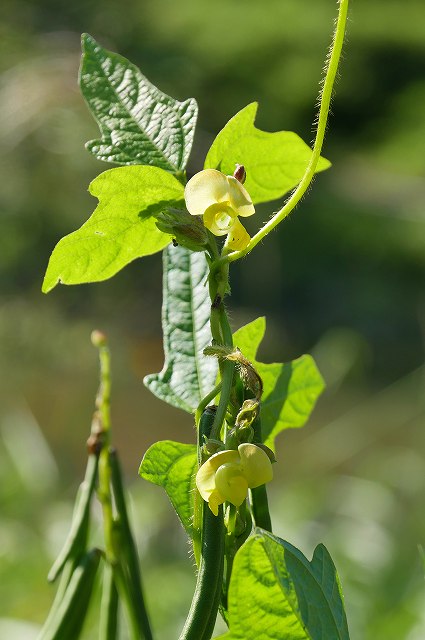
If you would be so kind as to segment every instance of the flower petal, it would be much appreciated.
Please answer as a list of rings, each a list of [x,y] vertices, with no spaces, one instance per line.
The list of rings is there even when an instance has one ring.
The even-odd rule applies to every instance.
[[[212,512],[216,517],[218,514],[218,507],[225,502],[225,498],[216,490],[214,490],[210,495],[208,501],[209,508],[210,508]]]
[[[196,475],[196,484],[200,494],[204,500],[209,501],[211,494],[216,489],[215,474],[218,468],[222,465],[229,462],[237,463],[240,461],[239,452],[232,450],[226,450],[217,453],[210,457],[199,469]]]
[[[220,466],[215,475],[215,479],[217,491],[229,502],[239,507],[247,497],[248,487],[248,483],[240,464],[231,463],[227,463]]]
[[[238,219],[236,219],[233,225],[226,241],[226,248],[233,250],[240,250],[245,249],[251,239],[248,233],[244,227]]]
[[[204,214],[203,219],[205,227],[209,229],[214,235],[221,236],[228,234],[230,232],[237,221],[237,215],[235,211],[229,207],[227,203],[216,203],[207,208]]]
[[[248,484],[249,488],[254,488],[272,480],[273,476],[272,464],[269,458],[265,452],[254,444],[244,443],[238,446],[238,451],[240,455],[243,472]]]
[[[207,169],[196,174],[188,181],[184,192],[187,209],[191,215],[203,215],[207,208],[213,204],[225,201],[229,201],[229,185],[227,177],[220,172],[214,169]]]
[[[236,211],[237,215],[244,217],[250,216],[255,213],[255,208],[248,193],[242,184],[232,176],[227,176],[229,187],[229,198],[231,207]]]

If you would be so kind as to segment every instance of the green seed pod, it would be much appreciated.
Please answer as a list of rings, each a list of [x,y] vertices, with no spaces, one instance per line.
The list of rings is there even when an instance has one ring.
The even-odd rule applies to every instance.
[[[58,607],[54,616],[48,618],[40,634],[38,640],[77,640],[80,635],[88,608],[93,589],[95,577],[98,569],[101,553],[99,549],[93,549],[83,556],[75,568],[65,592],[61,603]]]
[[[90,505],[96,482],[98,465],[98,456],[94,455],[89,455],[86,469],[85,478],[80,486],[76,502],[70,531],[62,549],[49,572],[48,577],[48,582],[54,582],[62,570],[65,564],[69,558],[76,558],[84,552],[86,548],[88,534],[90,514]]]
[[[100,611],[99,636],[99,640],[116,640],[118,628],[118,594],[114,580],[113,570],[110,564],[105,564],[104,570],[102,590],[102,597]]]
[[[109,453],[109,457],[111,472],[111,481],[115,505],[117,512],[116,533],[118,538],[117,542],[117,546],[121,551],[121,563],[125,566],[128,573],[129,585],[131,589],[137,617],[137,623],[141,632],[146,640],[152,640],[152,633],[143,595],[140,569],[139,568],[139,559],[137,549],[133,536],[128,516],[121,469],[117,453],[115,449],[110,449]]]
[[[218,516],[214,516],[208,507],[204,506],[203,513],[202,553],[195,591],[190,610],[179,640],[209,640],[212,635],[215,623],[221,594],[223,573],[224,553],[224,535],[223,510],[220,505]]]
[[[211,453],[204,451],[204,446],[209,440],[210,435],[217,409],[216,405],[212,405],[207,407],[203,412],[199,422],[198,441],[198,462],[200,466],[204,461]],[[219,441],[214,441],[214,443],[218,445]]]

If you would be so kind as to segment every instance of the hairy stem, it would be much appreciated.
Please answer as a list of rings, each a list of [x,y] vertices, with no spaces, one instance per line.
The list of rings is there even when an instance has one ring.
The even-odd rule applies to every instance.
[[[339,0],[339,9],[337,22],[331,47],[321,95],[316,134],[312,155],[308,166],[301,181],[283,207],[253,236],[245,249],[227,254],[214,263],[213,269],[221,268],[223,263],[235,261],[245,256],[283,220],[289,215],[305,194],[312,181],[321,154],[328,118],[333,89],[342,50],[346,27],[349,0]]]

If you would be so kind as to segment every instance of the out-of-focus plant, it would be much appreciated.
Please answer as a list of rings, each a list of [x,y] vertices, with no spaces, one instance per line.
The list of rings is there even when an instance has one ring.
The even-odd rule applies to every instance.
[[[311,356],[303,356],[289,363],[264,364],[257,360],[257,350],[265,332],[265,320],[260,317],[232,334],[224,301],[230,292],[229,271],[232,263],[249,254],[294,209],[309,187],[315,174],[329,167],[321,152],[332,93],[344,37],[348,0],[342,0],[322,90],[315,142],[312,150],[293,132],[266,133],[254,126],[257,104],[250,104],[235,115],[219,133],[208,152],[203,169],[188,181],[185,169],[192,146],[198,109],[194,98],[180,103],[155,88],[130,61],[101,47],[90,35],[84,35],[80,81],[82,92],[100,128],[101,137],[86,146],[98,159],[122,165],[99,175],[90,185],[90,191],[100,202],[89,220],[78,230],[62,239],[53,251],[42,287],[46,293],[59,284],[78,284],[109,279],[134,259],[164,250],[163,319],[165,362],[162,372],[145,377],[145,385],[162,400],[195,416],[196,444],[160,440],[148,449],[139,468],[141,477],[165,489],[191,541],[197,568],[196,588],[180,639],[207,640],[213,636],[218,611],[230,629],[221,638],[228,640],[263,638],[348,640],[349,635],[339,580],[332,559],[323,545],[318,545],[310,562],[296,547],[273,534],[265,484],[272,481],[275,439],[284,429],[304,426],[324,385]],[[61,578],[54,602],[39,640],[75,640],[81,633],[100,563],[103,567],[103,592],[100,613],[99,638],[118,638],[119,604],[125,608],[131,638],[153,638],[143,593],[137,552],[129,522],[119,463],[111,442],[109,351],[104,334],[94,331],[92,339],[100,354],[101,382],[88,445],[89,453],[86,474],[78,495],[69,536],[49,575],[50,580]],[[255,215],[255,205],[283,197],[292,190],[290,197],[251,238],[239,218]],[[96,493],[103,509],[104,549],[90,546],[91,501]]]

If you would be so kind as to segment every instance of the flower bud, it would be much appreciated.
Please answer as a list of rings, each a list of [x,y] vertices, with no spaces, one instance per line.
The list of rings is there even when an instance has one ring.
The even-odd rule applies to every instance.
[[[204,444],[203,447],[203,451],[208,457],[220,451],[224,450],[224,444],[222,441],[213,439],[206,439]]]
[[[177,243],[177,244],[185,247],[193,251],[203,251],[208,241],[208,236],[207,231],[203,223],[201,218],[192,216],[185,210],[168,209],[157,216],[156,225],[160,231],[172,235]]]
[[[237,430],[238,438],[238,444],[247,443],[253,442],[252,441],[254,437],[254,431],[252,427],[250,426],[245,426]]]
[[[236,166],[235,170],[232,176],[242,184],[245,182],[246,178],[246,171],[244,165],[236,164]]]
[[[259,404],[258,400],[248,399],[244,401],[236,419],[236,427],[243,428],[250,427],[258,415],[259,411]]]
[[[93,345],[94,346],[98,348],[103,347],[107,345],[107,339],[106,334],[99,330],[93,330],[91,334],[91,341]]]

